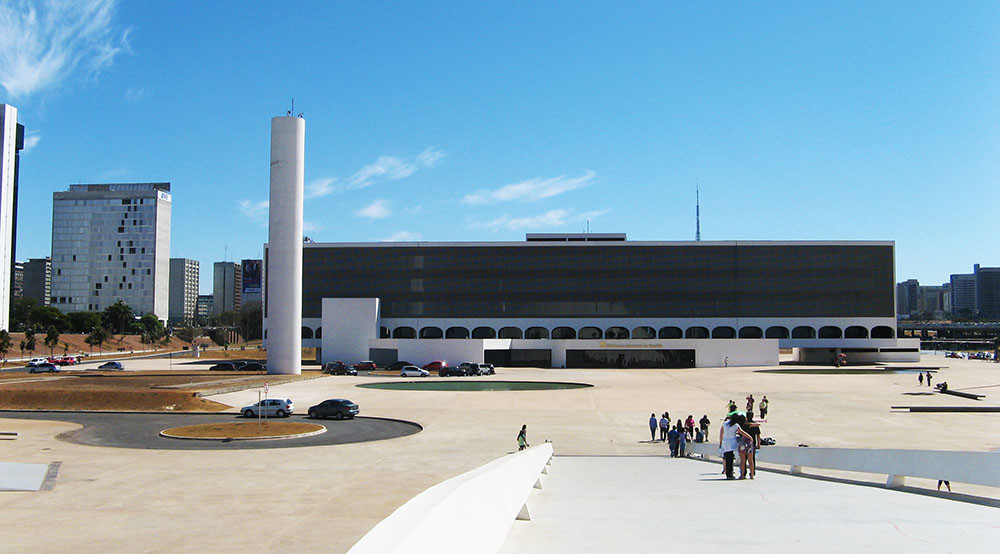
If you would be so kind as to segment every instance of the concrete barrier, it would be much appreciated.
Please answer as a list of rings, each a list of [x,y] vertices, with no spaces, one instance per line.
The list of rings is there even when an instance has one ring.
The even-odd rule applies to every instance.
[[[526,502],[532,489],[541,487],[541,478],[554,453],[550,442],[503,457],[471,471],[445,481],[418,494],[378,524],[349,550],[347,554],[390,553],[494,553],[500,548],[514,520],[530,518]]]
[[[949,480],[962,483],[1000,487],[1000,453],[985,452],[881,449],[790,447],[765,446],[758,451],[756,458],[757,462],[789,466],[791,474],[801,473],[803,467],[862,472],[887,475],[886,487],[902,487],[906,477]],[[688,443],[688,452],[707,457],[719,457],[718,443]]]

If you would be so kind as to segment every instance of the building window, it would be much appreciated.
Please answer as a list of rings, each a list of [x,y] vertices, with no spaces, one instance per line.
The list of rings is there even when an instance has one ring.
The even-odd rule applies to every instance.
[[[496,338],[496,332],[493,328],[489,327],[478,327],[473,330],[471,336],[475,339],[492,339]]]
[[[549,339],[549,333],[547,329],[543,327],[529,327],[525,332],[524,339],[531,339],[535,340],[540,339]]]
[[[317,327],[314,333],[314,338],[317,339],[321,339],[322,337],[322,327]],[[387,334],[387,330],[383,327],[381,329],[386,331],[386,336],[382,336],[379,338],[388,338]]]
[[[498,334],[499,338],[504,339],[522,339],[522,332],[520,328],[514,327],[505,327],[501,328]]]
[[[438,339],[443,338],[443,333],[441,329],[437,327],[429,326],[431,327],[424,327],[420,329],[420,339]]]
[[[736,332],[733,327],[725,326],[718,326],[713,329],[712,334],[712,339],[732,339],[736,338]]]
[[[844,334],[844,338],[851,339],[868,339],[868,332],[867,328],[860,326],[850,326],[845,329]]]
[[[819,338],[824,339],[838,339],[842,337],[842,333],[840,328],[835,326],[825,326],[820,328],[819,333]]]
[[[301,329],[301,338],[304,339],[312,339],[313,337],[313,332],[311,328],[310,327],[302,326]]]
[[[752,326],[748,326],[740,328],[739,333],[739,338],[744,339],[759,339],[763,337],[763,332],[760,327]]]
[[[632,329],[632,339],[656,339],[656,331],[652,327],[644,326],[640,326]]]
[[[815,329],[809,326],[797,326],[792,331],[792,339],[811,339],[816,338]]]
[[[451,327],[447,329],[445,337],[449,339],[469,339],[469,332],[467,328],[461,327]]]
[[[416,338],[416,333],[413,327],[403,326],[394,329],[392,334],[392,338],[401,339],[412,339]]]
[[[568,327],[557,327],[552,330],[552,339],[556,339],[560,340],[565,339],[576,339],[576,332],[574,328]]]
[[[672,326],[667,326],[659,329],[658,334],[658,338],[663,339],[679,339],[683,338],[683,332],[680,328]]]
[[[785,339],[789,338],[789,332],[787,328],[782,326],[772,326],[767,329],[765,333],[765,338],[772,339]]]
[[[709,331],[706,327],[700,326],[696,326],[692,327],[689,327],[686,331],[685,337],[689,339],[705,339],[709,338]]]
[[[889,339],[894,338],[895,333],[892,327],[886,326],[877,326],[871,329],[871,338],[876,339]]]
[[[604,335],[605,339],[622,340],[629,338],[629,331],[623,327],[614,326],[607,329]]]
[[[601,330],[597,327],[587,326],[588,327],[583,327],[579,330],[578,335],[578,339],[590,339],[590,340],[602,338],[603,334]]]

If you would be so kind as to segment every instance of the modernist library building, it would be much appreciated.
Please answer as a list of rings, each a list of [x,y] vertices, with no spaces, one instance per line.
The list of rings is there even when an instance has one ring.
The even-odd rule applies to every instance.
[[[792,349],[795,360],[830,364],[839,353],[846,353],[849,363],[918,360],[918,340],[896,338],[894,242],[766,242],[720,241],[674,242],[627,241],[624,234],[529,234],[523,242],[308,243],[303,245],[303,347],[317,347],[320,361],[372,359],[381,365],[401,360],[421,365],[437,359],[453,364],[469,361],[492,363],[496,366],[638,368],[671,368],[778,364],[779,349]],[[265,259],[265,330],[267,314],[266,283],[269,268]]]

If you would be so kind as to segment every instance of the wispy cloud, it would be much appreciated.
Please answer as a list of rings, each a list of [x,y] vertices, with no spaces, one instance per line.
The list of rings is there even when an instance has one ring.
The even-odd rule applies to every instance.
[[[548,228],[559,227],[565,225],[570,214],[569,210],[561,209],[549,211],[539,215],[513,218],[506,215],[501,216],[485,223],[484,225],[487,229],[496,230],[505,229],[514,230]]]
[[[597,210],[585,212],[576,215],[574,219],[581,221],[590,221],[595,219],[601,216],[605,215],[611,211],[611,209],[605,209],[601,210]]]
[[[119,30],[114,23],[117,0],[73,0],[69,1],[52,1],[35,4],[26,2],[0,2],[0,85],[13,97],[25,96],[59,84],[79,69],[83,71],[85,78],[90,78],[112,64],[117,55],[128,48],[128,36],[130,29]]]
[[[564,175],[552,178],[536,178],[503,186],[494,190],[484,189],[465,196],[462,200],[463,203],[475,205],[490,204],[512,201],[530,202],[548,198],[586,186],[592,182],[596,175],[593,171],[588,170],[581,177],[569,178]]]
[[[329,195],[335,191],[334,185],[338,179],[334,178],[328,177],[314,180],[305,187],[305,198],[317,198]]]
[[[238,202],[238,209],[251,220],[261,222],[268,213],[269,201],[265,200],[254,202],[250,200],[244,199]]]
[[[140,87],[141,88],[130,88],[126,90],[125,95],[125,99],[129,102],[137,102],[142,99],[146,97],[148,91],[144,88]]]
[[[126,167],[120,167],[118,168],[111,169],[100,174],[100,180],[106,181],[126,178],[132,174],[131,170]]]
[[[28,152],[36,146],[40,142],[41,138],[40,134],[34,133],[36,134],[28,133],[24,138],[24,145],[22,151],[22,155]]]
[[[324,228],[320,224],[310,221],[303,221],[303,232],[312,233],[319,232]]]
[[[422,167],[431,168],[437,165],[444,156],[443,152],[439,150],[435,150],[431,148],[428,148],[416,156],[416,160]]]
[[[414,241],[418,241],[422,239],[421,234],[415,232],[403,231],[398,231],[381,240],[381,242],[393,242]]]
[[[402,158],[384,155],[379,157],[374,163],[365,166],[356,172],[349,178],[347,188],[358,189],[370,186],[379,180],[399,180],[410,176],[422,168],[427,169],[435,167],[445,155],[442,151],[428,148],[411,158]]]
[[[369,205],[356,212],[357,216],[375,220],[387,218],[391,215],[391,204],[388,200],[382,199],[376,199]]]

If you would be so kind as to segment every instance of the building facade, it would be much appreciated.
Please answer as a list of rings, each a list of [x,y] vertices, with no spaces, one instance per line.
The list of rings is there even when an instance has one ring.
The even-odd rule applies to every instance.
[[[674,367],[733,364],[777,363],[778,348],[793,348],[801,361],[830,361],[835,353],[845,352],[856,361],[916,357],[916,344],[897,345],[895,330],[894,246],[893,242],[626,242],[624,235],[529,235],[525,242],[477,243],[313,243],[303,247],[303,347],[320,347],[322,360],[380,357],[384,361],[395,357],[416,363],[439,359],[454,361],[488,361],[498,365]],[[267,315],[267,259],[265,251],[265,327]],[[444,358],[449,351],[465,359]]]
[[[14,274],[19,167],[19,156],[24,144],[24,128],[17,120],[17,108],[6,104],[0,104],[0,308],[0,329],[8,329]]]
[[[897,314],[904,316],[909,316],[915,314],[920,311],[919,304],[920,285],[917,279],[910,279],[896,285],[896,292]]]
[[[982,267],[978,264],[974,264],[974,270],[976,293],[976,310],[979,315],[991,318],[995,318],[1000,317],[1000,267]]]
[[[22,297],[35,299],[38,305],[49,305],[51,297],[51,259],[47,258],[32,258],[23,264],[23,287]]]
[[[214,302],[213,295],[198,295],[196,302],[196,324],[206,324],[213,313],[213,304]]]
[[[100,311],[120,300],[128,304],[136,315],[153,314],[162,319],[168,317],[171,198],[169,183],[72,184],[67,192],[55,192],[53,198],[51,303],[64,312]]]
[[[240,264],[231,262],[215,262],[213,266],[213,298],[212,315],[217,315],[229,311],[239,311],[241,307],[242,283],[242,269]]]
[[[194,324],[196,316],[200,272],[199,271],[199,261],[185,258],[171,258],[169,262],[169,291],[168,322],[172,324]]]

